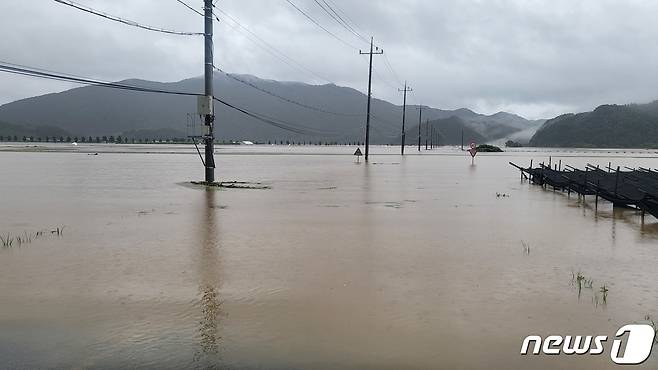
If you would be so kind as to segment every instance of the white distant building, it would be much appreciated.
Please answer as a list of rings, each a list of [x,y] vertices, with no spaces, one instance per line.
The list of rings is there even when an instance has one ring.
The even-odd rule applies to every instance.
[[[240,144],[243,145],[253,145],[255,144],[251,141],[241,141]]]

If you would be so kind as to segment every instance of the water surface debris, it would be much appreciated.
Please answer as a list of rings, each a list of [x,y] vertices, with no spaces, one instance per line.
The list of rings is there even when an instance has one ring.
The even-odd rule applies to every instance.
[[[259,182],[251,183],[253,182],[236,181],[218,182],[214,182],[210,183],[203,181],[192,181],[191,183],[195,185],[202,185],[207,187],[211,187],[233,189],[271,189],[271,186],[263,184]]]

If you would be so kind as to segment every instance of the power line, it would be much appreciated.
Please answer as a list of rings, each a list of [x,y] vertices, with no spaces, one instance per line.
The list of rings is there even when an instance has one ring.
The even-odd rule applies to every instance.
[[[264,50],[290,67],[300,70],[324,81],[337,85],[334,81],[330,80],[292,58],[264,40],[225,11],[219,8],[216,8],[222,15],[228,18],[238,26],[236,27],[227,22],[223,22],[239,32],[243,30],[247,32],[246,36],[253,42],[260,45]],[[397,89],[400,87],[393,83],[392,83],[386,78],[373,66],[373,71],[378,78],[380,80],[393,89]],[[294,4],[290,2],[291,5],[295,6]]]
[[[353,21],[346,12],[339,7],[336,3],[331,0],[326,0],[333,4],[332,10],[335,9],[339,10],[337,11],[341,13],[342,13],[344,18],[348,20],[349,22],[345,22],[347,25],[350,21],[353,24],[357,23]],[[358,32],[359,31],[358,27],[350,25],[351,28],[355,29],[359,35],[364,32]],[[368,42],[367,38],[365,38],[365,41]],[[324,0],[322,1],[326,3],[326,1]]]
[[[369,42],[348,23],[344,19],[326,0],[321,0],[322,2],[321,4],[319,0],[314,0],[315,3],[327,14],[342,27],[365,43]],[[386,55],[384,55],[385,66],[400,86],[403,85],[402,81],[397,74],[391,64]]]
[[[373,65],[373,70],[374,74],[378,77],[379,80],[388,86],[392,89],[394,89],[394,90],[399,88],[399,86],[397,86],[393,83],[391,83],[388,79],[384,78],[374,66]],[[367,60],[367,57],[364,56],[363,58]]]
[[[248,116],[263,122],[285,130],[300,134],[316,136],[323,136],[332,137],[339,136],[341,135],[325,132],[323,133],[312,128],[306,127],[296,124],[292,124],[266,116],[267,115],[253,113],[243,108],[238,107],[215,97],[213,99],[218,102],[242,113]]]
[[[368,43],[369,41],[356,31],[350,24],[346,22],[326,0],[322,0],[324,5],[317,0],[313,1],[327,14],[335,21],[345,29],[351,33],[362,41]],[[396,73],[386,55],[384,55],[385,66],[400,86],[404,85],[403,84],[397,73]],[[375,74],[388,85],[393,88],[398,88],[392,85],[387,81],[375,70]]]
[[[340,26],[359,39],[363,41],[364,40],[367,44],[367,40],[364,39],[348,25],[342,19],[333,9],[330,5],[323,0],[323,3],[317,0],[314,0],[315,4],[323,10],[326,14],[340,25]]]
[[[228,73],[217,67],[214,67],[220,72],[237,81],[283,101],[308,109],[324,113],[345,116],[351,116],[355,117],[359,116],[363,116],[363,114],[351,114],[335,112],[330,111],[298,102],[293,100],[279,95],[248,82],[241,79],[232,74]],[[258,41],[299,65],[308,71],[308,69],[272,46],[250,30],[229,14],[217,7],[217,10],[237,24],[240,27],[246,31]],[[373,119],[383,125],[385,124],[389,130],[397,130],[397,124],[371,113]],[[386,84],[393,89],[397,89],[398,87],[391,84],[388,80],[383,78],[373,66],[373,69],[376,75]],[[289,66],[296,68],[268,49],[263,49],[276,57]],[[336,83],[325,79],[320,76],[319,77],[331,83],[336,84]],[[235,26],[233,28],[239,31]]]
[[[341,16],[326,0],[322,0],[322,1],[326,6],[326,7],[330,9],[332,13],[336,15],[341,22],[356,36],[367,44],[368,40],[364,37],[342,17]]]
[[[132,26],[148,30],[153,31],[170,34],[181,35],[203,35],[203,33],[195,32],[186,32],[178,31],[151,26],[142,24],[116,16],[105,13],[83,5],[74,2],[69,0],[52,0],[54,1],[77,9],[88,13],[96,15],[100,17]]]
[[[189,92],[150,88],[105,81],[89,78],[38,69],[0,61],[0,71],[15,74],[54,80],[71,82],[79,84],[139,92],[164,94],[195,97],[202,96],[204,94]],[[267,116],[263,114],[252,112],[244,108],[239,107],[213,96],[214,100],[226,106],[260,121],[285,130],[305,135],[333,137],[338,136],[328,132],[322,132],[300,125],[287,122]]]
[[[235,31],[242,32],[239,30],[244,30],[249,40],[257,44],[260,43],[264,50],[285,64],[326,82],[335,84],[335,83],[308,67],[302,64],[278,49],[260,37],[248,28],[242,24],[232,16],[221,9],[216,8],[222,15],[232,20],[238,27],[235,27],[227,22],[222,22],[232,27]]]
[[[247,86],[274,97],[281,100],[304,108],[323,113],[342,116],[360,117],[364,114],[353,114],[337,112],[330,111],[317,107],[298,102],[294,100],[287,98],[260,87],[250,82],[244,80],[238,77],[233,74],[228,73],[224,71],[220,68],[214,66],[215,69],[230,78]]]
[[[213,11],[213,15],[220,24],[226,24],[233,29],[246,35],[248,39],[256,44],[260,44],[261,48],[264,46],[264,50],[285,64],[293,68],[300,70],[326,82],[335,83],[293,59],[260,37],[229,14],[221,9],[215,7],[223,16],[229,18],[235,25],[231,24],[228,22],[222,22],[219,16]],[[295,64],[295,66],[288,62],[289,61]],[[246,33],[242,33],[243,29]],[[182,1],[178,0],[177,1],[182,3]]]
[[[65,74],[49,71],[36,69],[0,61],[0,71],[11,73],[43,78],[47,79],[71,82],[88,85],[94,85],[111,88],[128,90],[142,92],[146,92],[166,94],[188,96],[201,96],[202,94],[197,93],[176,91],[150,88],[105,81],[72,75]]]
[[[181,0],[175,0],[179,3],[186,7],[190,10],[196,13],[201,16],[204,16],[203,13],[202,13],[191,6],[185,2]]]
[[[348,13],[338,6],[338,4],[331,0],[322,0],[349,28],[353,30],[360,39],[367,43],[371,42],[368,38],[363,36],[363,31],[357,26],[355,21],[350,17]],[[332,5],[328,4],[331,3]]]
[[[358,48],[349,43],[336,35],[323,26],[316,20],[309,15],[301,9],[290,0],[284,0],[288,3],[311,22],[336,39],[342,43],[353,49],[358,50]]]
[[[403,84],[401,79],[400,79],[398,74],[396,73],[391,64],[389,60],[386,55],[384,55],[384,59],[385,65],[386,67],[393,76],[397,81],[400,84],[398,85],[402,85]]]
[[[59,3],[111,20],[132,26],[148,30],[171,34],[182,35],[203,35],[203,33],[187,32],[176,31],[142,24],[102,12],[69,0],[53,0]],[[264,49],[276,57],[289,66],[294,67],[286,60],[290,61],[302,69],[323,80],[330,83],[335,83],[295,60],[268,43],[243,25],[230,15],[217,7],[217,10],[230,19],[239,27],[247,32],[262,44],[270,49]],[[329,31],[289,0],[285,0],[291,5],[311,21],[318,26],[336,38],[354,48],[355,47],[341,39]],[[182,0],[175,0],[189,9],[202,16],[204,15]],[[376,70],[374,69],[375,74],[386,84],[392,88],[396,88]],[[399,82],[397,75],[393,70],[388,60],[385,56],[385,64]],[[327,7],[339,17],[338,13],[327,3],[323,0]],[[328,10],[325,8],[316,0],[316,3],[331,16]],[[324,110],[317,108],[318,109],[310,108],[317,111],[324,111]],[[342,24],[339,20],[332,16],[339,24]],[[325,111],[326,113],[338,113]],[[215,15],[218,21],[220,19]],[[357,31],[357,36],[360,36]]]

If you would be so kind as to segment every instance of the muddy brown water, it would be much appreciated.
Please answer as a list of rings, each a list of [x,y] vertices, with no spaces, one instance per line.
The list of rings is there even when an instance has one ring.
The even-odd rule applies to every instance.
[[[369,165],[354,163],[354,147],[218,147],[217,160],[220,180],[266,183],[272,188],[211,190],[186,184],[204,173],[197,155],[189,146],[53,145],[33,148],[17,145],[0,145],[0,235],[34,235],[33,241],[0,249],[0,368],[84,368],[373,369],[602,369],[615,367],[607,352],[600,356],[520,356],[521,340],[528,335],[614,335],[619,326],[658,316],[658,220],[631,210],[614,209],[604,201],[595,209],[593,199],[544,190],[520,181],[518,172],[506,163],[553,160],[578,166],[587,164],[658,167],[655,151],[537,150],[478,155],[473,167],[468,157],[452,147],[399,157],[397,148],[375,147]],[[572,272],[593,279],[593,288],[579,291],[572,283]],[[657,352],[639,368],[658,368]],[[604,303],[598,288],[605,284],[609,291]],[[63,234],[50,233],[63,226]]]

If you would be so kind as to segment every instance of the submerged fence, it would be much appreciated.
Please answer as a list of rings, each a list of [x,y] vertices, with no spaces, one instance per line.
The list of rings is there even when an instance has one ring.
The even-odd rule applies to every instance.
[[[643,214],[648,213],[658,218],[658,171],[646,168],[631,168],[625,167],[623,171],[619,166],[615,170],[609,166],[605,169],[588,164],[583,170],[566,165],[562,169],[562,164],[552,166],[542,164],[534,169],[531,162],[529,167],[525,168],[509,161],[509,164],[520,170],[522,178],[528,179],[533,183],[545,187],[549,186],[556,190],[575,192],[583,196],[592,195],[596,197],[596,203],[600,197],[610,202],[615,206],[634,208],[641,210]]]

